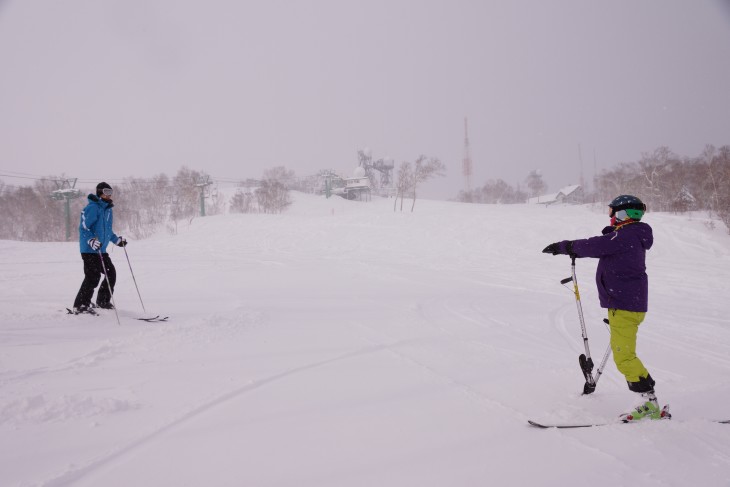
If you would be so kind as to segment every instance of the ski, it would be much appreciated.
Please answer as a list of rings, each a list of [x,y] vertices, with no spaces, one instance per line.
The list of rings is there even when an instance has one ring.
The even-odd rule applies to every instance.
[[[551,424],[539,423],[528,419],[528,423],[532,426],[542,429],[565,429],[588,428],[622,424],[630,424],[637,423],[640,421],[617,421],[602,423],[567,424]],[[721,424],[730,424],[730,420],[707,420],[711,422]]]
[[[539,423],[528,419],[528,424],[535,427],[542,429],[548,429],[552,428],[559,429],[564,429],[587,428],[605,426],[613,424],[625,424],[622,422],[592,423],[578,424],[547,424]]]
[[[86,312],[82,313],[78,313],[69,308],[66,308],[67,314],[75,315],[86,314],[94,316],[98,316],[100,315],[91,308],[89,308]]]
[[[142,317],[136,319],[150,323],[161,322],[168,322],[170,316],[165,316],[157,315],[157,316],[146,318]],[[94,309],[96,308],[89,308],[88,312],[82,313],[75,313],[71,308],[66,308],[67,314],[75,315],[84,314],[95,316],[101,316],[101,314]]]
[[[633,417],[629,414],[628,419],[616,419],[618,420],[602,423],[594,423],[572,424],[565,424],[561,425],[557,424],[548,424],[538,423],[528,419],[528,423],[533,426],[540,428],[557,428],[561,429],[576,428],[583,428],[603,426],[614,424],[625,424],[639,422],[637,421],[632,421]],[[656,420],[667,420],[673,418],[669,411],[669,405],[667,404],[661,409],[661,416]]]
[[[156,315],[158,316],[147,318],[137,318],[138,320],[145,321],[149,323],[158,322],[167,322],[170,316],[160,317],[160,315]]]

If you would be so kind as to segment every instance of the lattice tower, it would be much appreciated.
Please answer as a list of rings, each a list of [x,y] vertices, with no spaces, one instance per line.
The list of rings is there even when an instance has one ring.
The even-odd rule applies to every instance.
[[[465,116],[464,123],[465,134],[464,145],[464,156],[462,162],[462,171],[464,178],[465,186],[465,190],[467,193],[471,191],[471,178],[473,169],[472,165],[472,161],[470,151],[470,144],[468,134],[468,121]]]

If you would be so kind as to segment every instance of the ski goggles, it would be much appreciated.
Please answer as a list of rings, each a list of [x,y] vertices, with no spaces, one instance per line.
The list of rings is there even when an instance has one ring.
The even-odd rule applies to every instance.
[[[109,188],[103,188],[101,193],[107,196],[112,196],[113,194],[113,189]]]

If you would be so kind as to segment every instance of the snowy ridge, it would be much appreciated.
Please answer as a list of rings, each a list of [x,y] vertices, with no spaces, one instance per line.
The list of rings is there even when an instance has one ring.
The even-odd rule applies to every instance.
[[[64,315],[82,279],[82,267],[76,243],[0,243],[0,486],[96,486],[163,485],[270,486],[391,486],[574,485],[590,479],[590,486],[643,485],[726,485],[730,478],[730,428],[708,420],[729,418],[730,330],[727,302],[730,280],[730,239],[723,228],[711,230],[704,215],[682,216],[649,213],[644,220],[654,228],[655,246],[649,253],[650,310],[639,334],[639,353],[657,381],[658,400],[671,403],[675,421],[589,429],[540,431],[527,425],[527,419],[551,423],[611,421],[634,400],[611,362],[592,396],[579,396],[584,382],[576,360],[583,349],[572,292],[558,283],[570,274],[569,259],[539,253],[551,241],[596,235],[607,222],[603,208],[474,205],[418,200],[415,212],[393,212],[393,200],[375,200],[367,204],[296,194],[293,207],[283,215],[230,215],[196,219],[177,234],[130,242],[128,251],[148,312],[171,316],[171,322],[154,324],[136,320],[142,313],[123,252],[111,251],[119,275],[116,294],[122,325],[106,310],[99,317]],[[596,261],[580,259],[577,270],[592,353],[599,359],[609,342],[593,281]]]

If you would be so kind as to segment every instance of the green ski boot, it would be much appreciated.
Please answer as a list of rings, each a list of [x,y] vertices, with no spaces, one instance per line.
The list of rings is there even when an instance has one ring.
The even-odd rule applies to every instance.
[[[632,422],[647,419],[655,420],[667,418],[668,414],[659,406],[656,396],[652,391],[647,393],[641,393],[642,399],[641,404],[634,408],[631,412],[622,414],[620,416],[620,420],[624,422]]]

